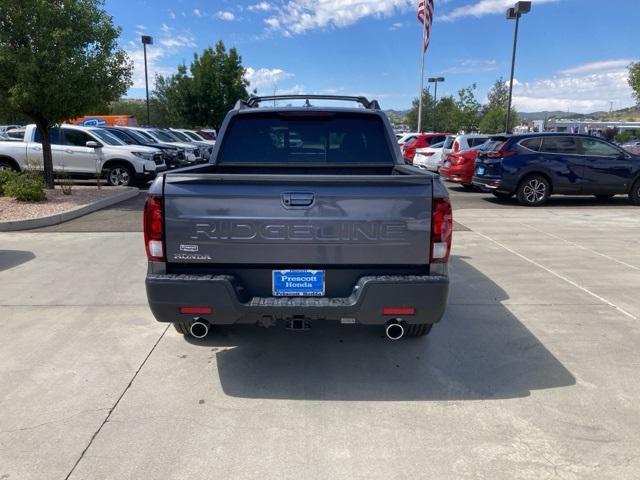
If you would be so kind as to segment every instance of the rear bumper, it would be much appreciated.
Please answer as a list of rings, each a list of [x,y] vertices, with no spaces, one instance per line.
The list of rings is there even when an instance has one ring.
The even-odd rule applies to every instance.
[[[502,179],[494,177],[482,177],[474,176],[471,183],[476,187],[477,187],[484,191],[509,190],[505,188]]]
[[[440,173],[447,181],[456,183],[467,184],[471,184],[473,176],[473,168],[469,168],[468,166],[453,166],[448,168],[440,168]]]
[[[383,307],[415,307],[415,314],[402,319],[410,324],[439,322],[444,313],[448,297],[449,279],[443,275],[372,276],[362,277],[349,297],[332,298],[294,297],[256,297],[241,303],[233,276],[223,275],[195,275],[147,274],[146,287],[150,308],[156,319],[162,323],[191,320],[193,315],[180,314],[180,306],[211,307],[212,315],[198,315],[213,324],[257,323],[267,317],[277,320],[301,316],[313,320],[339,320],[345,318],[354,319],[357,324],[382,325],[399,315],[383,315]]]

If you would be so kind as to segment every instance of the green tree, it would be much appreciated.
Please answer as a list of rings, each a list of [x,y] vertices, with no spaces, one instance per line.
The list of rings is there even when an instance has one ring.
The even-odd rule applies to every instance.
[[[124,51],[116,44],[121,29],[114,26],[111,17],[103,10],[103,0],[0,0],[0,110],[24,114],[37,125],[43,143],[43,162],[45,181],[48,188],[53,188],[53,170],[49,130],[54,125],[92,110],[103,108],[110,102],[122,96],[131,83],[132,66]]]
[[[423,98],[422,119],[422,129],[424,130],[428,129],[429,125],[428,120],[432,118],[431,114],[433,106],[433,98],[430,93],[429,89],[425,88],[422,94]],[[407,123],[412,131],[417,131],[418,121],[419,99],[415,98],[412,103],[412,107],[406,116]],[[430,125],[433,125],[432,121]]]
[[[633,90],[634,96],[638,104],[640,104],[640,62],[635,62],[637,63],[632,63],[629,67],[629,78],[628,80],[629,84]]]
[[[509,90],[507,83],[500,77],[494,84],[491,90],[488,94],[488,103],[484,106],[479,126],[482,133],[499,133],[505,131]],[[517,124],[517,111],[512,107],[511,112],[509,130],[512,130]]]
[[[213,48],[209,47],[200,55],[196,54],[188,70],[185,65],[181,66],[176,74],[168,77],[157,76],[154,94],[166,119],[173,121],[181,121],[190,126],[219,126],[227,113],[234,105],[237,100],[248,98],[247,88],[248,84],[244,77],[245,71],[240,57],[236,49],[232,48],[227,52],[223,42],[219,40]]]
[[[428,130],[432,129],[437,132],[457,133],[460,129],[459,124],[460,116],[460,112],[454,98],[450,96],[445,96],[438,100],[435,110],[431,116],[431,122],[428,126]]]
[[[463,130],[467,132],[476,130],[478,129],[481,113],[482,106],[475,97],[476,84],[475,83],[470,86],[459,90],[458,93],[458,99],[456,102],[456,106],[458,110],[457,130]]]

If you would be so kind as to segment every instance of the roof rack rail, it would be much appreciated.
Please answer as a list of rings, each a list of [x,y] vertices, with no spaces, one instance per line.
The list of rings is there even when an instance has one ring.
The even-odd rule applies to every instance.
[[[235,106],[235,109],[256,108],[260,102],[287,100],[306,100],[305,106],[310,106],[309,100],[326,100],[349,101],[355,102],[360,104],[365,108],[371,110],[380,110],[380,106],[377,100],[369,100],[363,96],[347,96],[325,95],[284,95],[262,96],[257,96],[251,95],[248,100],[238,100]]]

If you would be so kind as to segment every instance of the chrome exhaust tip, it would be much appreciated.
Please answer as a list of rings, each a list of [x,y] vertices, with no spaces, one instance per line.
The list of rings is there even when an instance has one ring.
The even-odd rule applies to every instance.
[[[405,335],[405,330],[402,324],[396,320],[391,320],[393,321],[388,322],[385,328],[385,333],[387,338],[391,340],[399,340]]]
[[[209,332],[209,326],[207,322],[202,320],[195,320],[191,325],[189,330],[191,335],[195,338],[201,339],[207,336]]]

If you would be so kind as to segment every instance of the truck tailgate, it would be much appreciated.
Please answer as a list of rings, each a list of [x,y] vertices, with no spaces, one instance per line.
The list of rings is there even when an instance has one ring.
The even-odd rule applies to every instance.
[[[236,175],[168,175],[165,180],[164,192],[165,232],[167,262],[185,264],[314,266],[367,265],[423,265],[428,263],[431,220],[432,179],[427,176],[370,176]]]

